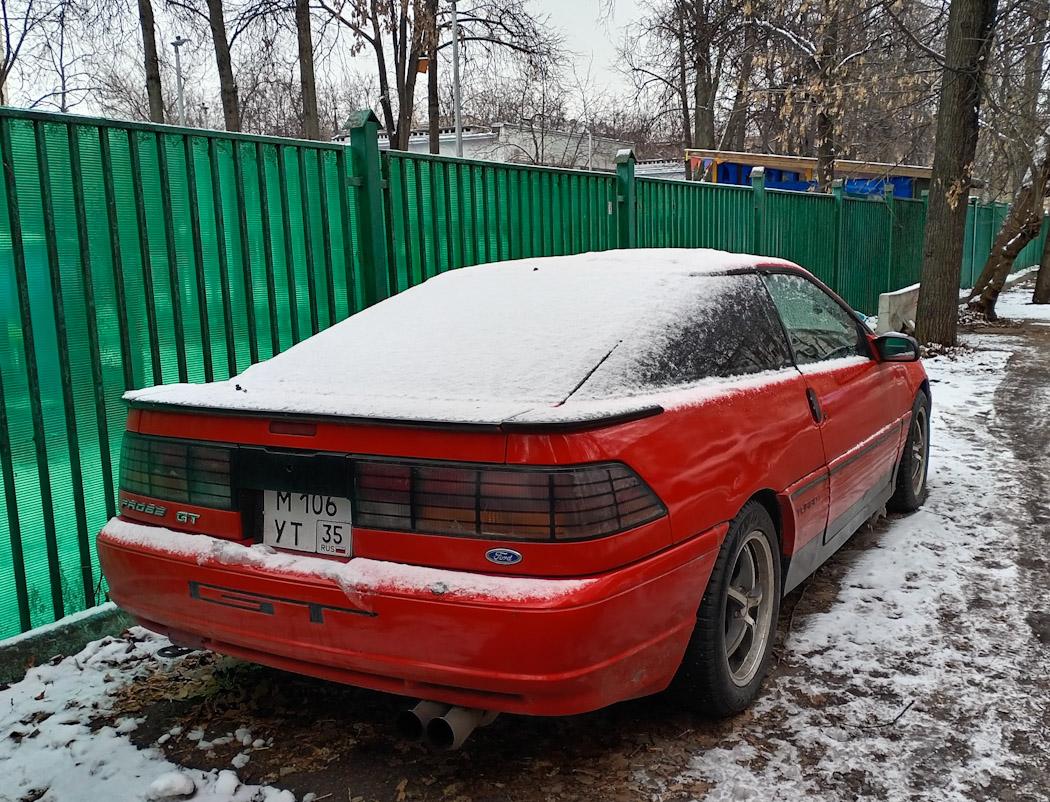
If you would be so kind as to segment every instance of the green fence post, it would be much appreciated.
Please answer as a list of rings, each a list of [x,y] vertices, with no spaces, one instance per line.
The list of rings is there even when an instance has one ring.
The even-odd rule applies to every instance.
[[[617,174],[618,232],[619,232],[618,247],[623,248],[636,248],[637,236],[635,174],[635,156],[631,148],[618,150],[615,159]]]
[[[764,234],[765,218],[765,169],[762,165],[753,168],[750,174],[750,178],[753,194],[753,253],[765,255],[765,238]]]
[[[352,111],[346,125],[350,132],[350,143],[353,177],[348,177],[348,182],[358,188],[356,214],[361,263],[369,275],[363,277],[362,286],[364,306],[370,306],[390,296],[391,292],[389,277],[386,241],[384,230],[384,210],[380,155],[378,145],[378,119],[370,109]]]
[[[892,291],[899,288],[892,286],[894,257],[896,219],[895,196],[893,185],[888,182],[884,184],[884,198],[886,205],[888,217],[886,241],[887,245],[885,281],[883,285],[886,291]]]
[[[844,223],[844,183],[842,179],[834,179],[832,183],[832,193],[834,200],[835,217],[833,237],[833,262],[831,287],[837,293],[842,294],[842,288],[840,284],[840,272],[842,261],[842,231]]]

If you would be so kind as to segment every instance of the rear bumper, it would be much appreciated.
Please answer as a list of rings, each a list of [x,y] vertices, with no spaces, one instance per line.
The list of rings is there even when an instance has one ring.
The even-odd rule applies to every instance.
[[[662,690],[670,682],[684,652],[726,526],[721,526],[648,559],[603,575],[580,580],[498,577],[353,559],[345,563],[268,554],[236,544],[113,519],[98,536],[98,552],[113,600],[149,628],[169,635],[174,641],[313,676],[382,691],[507,712],[543,715],[575,714]]]

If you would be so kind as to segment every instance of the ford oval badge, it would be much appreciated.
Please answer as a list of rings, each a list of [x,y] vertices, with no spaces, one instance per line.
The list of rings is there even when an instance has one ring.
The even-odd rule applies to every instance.
[[[503,548],[495,548],[487,551],[485,556],[491,562],[503,565],[512,565],[521,562],[523,558],[521,554],[515,550]]]

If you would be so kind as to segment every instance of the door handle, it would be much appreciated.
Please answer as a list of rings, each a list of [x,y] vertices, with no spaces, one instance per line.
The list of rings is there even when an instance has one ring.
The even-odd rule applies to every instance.
[[[812,417],[816,423],[820,423],[824,417],[816,394],[813,389],[807,388],[806,393]]]

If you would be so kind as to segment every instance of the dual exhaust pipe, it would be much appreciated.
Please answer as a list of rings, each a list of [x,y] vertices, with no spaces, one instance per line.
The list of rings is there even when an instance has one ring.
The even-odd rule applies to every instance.
[[[477,727],[486,726],[496,719],[498,712],[472,708],[467,708],[431,701],[421,701],[414,708],[402,711],[395,717],[395,726],[398,733],[405,739],[414,741],[425,740],[438,749],[447,750],[454,750],[460,747]]]

